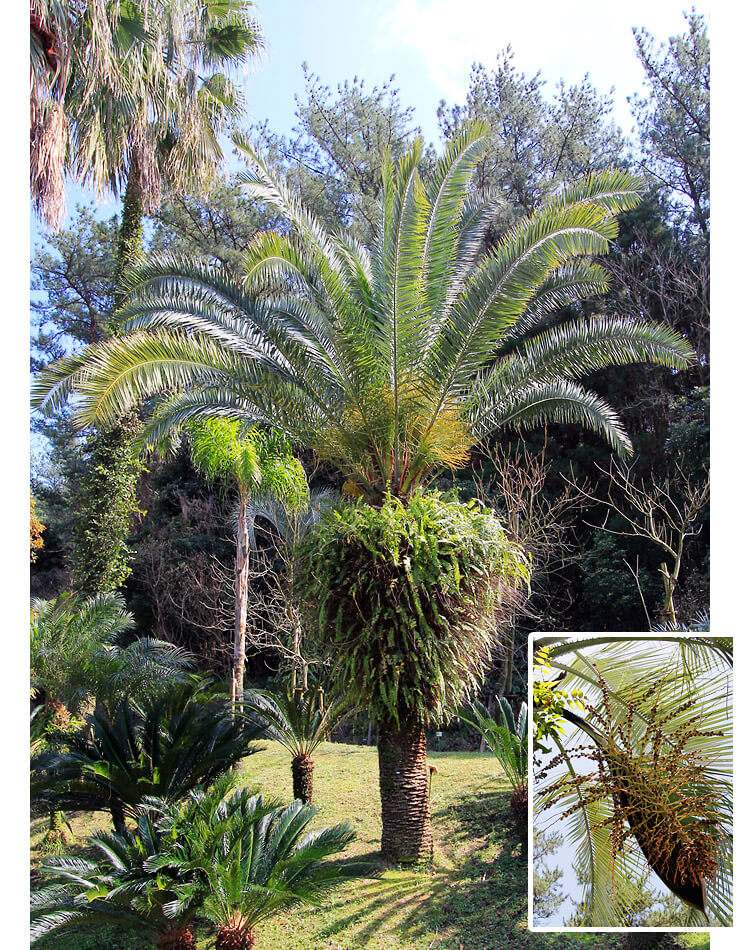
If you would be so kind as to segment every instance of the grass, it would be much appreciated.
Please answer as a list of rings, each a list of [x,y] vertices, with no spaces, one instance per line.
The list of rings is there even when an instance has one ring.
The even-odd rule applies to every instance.
[[[433,777],[432,801],[436,864],[432,873],[386,870],[381,880],[349,884],[338,890],[322,908],[295,908],[259,926],[256,950],[477,950],[568,950],[608,950],[619,947],[619,934],[532,934],[527,931],[527,870],[508,813],[508,787],[491,755],[442,751],[428,756],[440,771]],[[350,853],[368,855],[379,862],[380,814],[375,748],[334,743],[322,745],[314,756],[316,764],[314,795],[319,812],[314,827],[349,820],[359,832]],[[242,761],[241,775],[246,786],[288,802],[291,798],[290,755],[275,743],[264,743],[264,750]],[[151,945],[126,931],[81,931],[44,940],[44,950],[141,950]],[[75,816],[71,822],[77,840],[70,850],[80,850],[86,833],[109,824],[107,815]],[[709,950],[708,934],[681,934],[678,945],[695,950]],[[32,860],[37,862],[44,823],[38,820],[32,824]],[[199,950],[213,950],[213,936],[205,929],[198,932]]]

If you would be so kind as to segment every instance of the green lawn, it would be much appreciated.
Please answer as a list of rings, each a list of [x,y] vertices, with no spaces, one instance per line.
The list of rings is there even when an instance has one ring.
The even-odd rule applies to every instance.
[[[496,765],[492,756],[473,753],[447,752],[429,754],[439,771],[433,778],[432,801],[436,853],[434,873],[387,870],[379,881],[353,883],[339,890],[323,908],[295,909],[261,926],[256,950],[505,950],[517,950],[579,947],[600,950],[618,947],[618,935],[531,934],[527,930],[527,874],[508,817],[508,793]],[[315,797],[319,810],[315,826],[349,820],[359,831],[352,853],[370,855],[379,861],[380,831],[376,752],[374,748],[341,744],[324,744],[316,754]],[[289,755],[275,743],[264,743],[264,750],[244,760],[241,774],[247,786],[287,801],[291,798]],[[139,950],[150,945],[126,933],[99,930],[89,933],[79,932],[43,942],[48,950]],[[73,818],[72,827],[81,840],[90,829],[107,826],[106,815]],[[694,950],[709,950],[708,934],[682,935],[681,944]],[[203,929],[198,946],[204,950],[213,948],[213,938]],[[44,827],[37,821],[32,824],[32,847],[37,845]],[[32,850],[32,860],[38,860],[38,850]]]

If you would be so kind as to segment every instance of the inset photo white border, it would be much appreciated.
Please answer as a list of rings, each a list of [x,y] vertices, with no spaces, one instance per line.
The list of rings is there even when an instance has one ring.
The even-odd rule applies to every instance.
[[[734,717],[732,652],[735,637],[695,632],[609,633],[548,633],[530,633],[528,640],[529,775],[528,888],[528,929],[535,933],[556,932],[593,933],[616,932],[727,932],[732,926],[732,830],[734,765],[733,760],[733,723]],[[726,772],[727,778],[720,794],[722,819],[720,824],[726,868],[722,888],[722,897],[730,912],[725,924],[708,923],[685,926],[579,926],[534,924],[534,859],[535,801],[537,793],[535,782],[535,720],[533,663],[535,652],[543,646],[578,643],[585,650],[598,645],[608,646],[642,640],[654,640],[656,651],[660,642],[675,648],[684,640],[692,644],[699,658],[703,647],[713,659],[706,674],[698,668],[690,667],[697,683],[705,675],[712,675],[718,685],[723,675],[726,679],[725,692],[721,702],[702,714],[702,721],[696,724],[698,730],[715,732],[718,721],[725,721],[724,734],[716,745],[719,754],[713,767]],[[564,887],[564,895],[575,907],[584,892],[577,880],[575,865],[571,863],[564,871],[562,878],[575,884],[571,894]],[[636,673],[635,686],[646,692],[646,670],[625,665],[625,669]],[[584,691],[588,702],[587,685],[594,691],[600,688],[595,675],[590,683],[583,679]],[[576,684],[572,676],[562,675],[563,685],[571,693]],[[640,857],[648,870],[649,866],[642,850],[634,839],[632,851]],[[706,748],[693,748],[689,740],[689,750],[695,752],[697,757],[706,755]],[[676,717],[679,724],[695,713],[688,709],[683,716]],[[717,641],[717,646],[697,643],[697,638]],[[668,890],[652,872],[651,877],[668,895]],[[723,651],[730,652],[730,661],[721,661]],[[584,666],[582,654],[577,662]],[[558,665],[555,661],[552,668],[557,671]]]

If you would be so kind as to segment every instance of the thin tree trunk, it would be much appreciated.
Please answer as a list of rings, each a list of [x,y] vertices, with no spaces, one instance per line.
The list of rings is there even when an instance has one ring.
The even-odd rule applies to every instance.
[[[400,728],[394,724],[378,723],[378,749],[382,826],[381,851],[388,860],[397,863],[430,863],[433,855],[433,844],[430,811],[429,782],[426,757],[426,732],[420,724],[402,723]]]
[[[123,808],[120,802],[115,802],[110,805],[111,815],[115,832],[118,834],[125,834],[126,828]]]
[[[250,499],[249,493],[241,491],[239,499],[239,507],[237,529],[235,610],[235,618],[231,699],[238,702],[243,699],[246,644],[246,632],[249,588],[249,527],[248,523]]]
[[[293,799],[299,799],[305,804],[311,804],[313,800],[313,779],[314,763],[310,756],[304,755],[293,757],[291,765],[293,784]]]

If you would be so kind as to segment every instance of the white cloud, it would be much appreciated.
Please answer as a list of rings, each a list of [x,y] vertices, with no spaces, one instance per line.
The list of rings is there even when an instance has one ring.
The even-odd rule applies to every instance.
[[[600,92],[606,93],[614,85],[618,120],[629,122],[629,114],[623,98],[638,89],[641,81],[641,69],[636,59],[631,31],[632,25],[645,26],[661,40],[684,29],[683,3],[672,0],[622,0],[618,3],[596,3],[585,0],[560,0],[556,3],[542,0],[522,0],[518,3],[498,0],[392,0],[379,22],[384,43],[419,58],[440,95],[450,102],[461,102],[465,95],[470,66],[479,60],[489,67],[494,66],[497,53],[511,43],[517,66],[528,74],[540,71],[545,79],[553,83],[562,77],[569,83],[578,83],[587,72]]]

